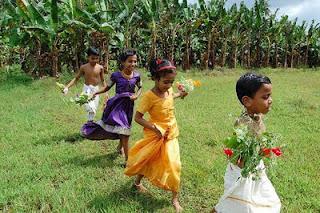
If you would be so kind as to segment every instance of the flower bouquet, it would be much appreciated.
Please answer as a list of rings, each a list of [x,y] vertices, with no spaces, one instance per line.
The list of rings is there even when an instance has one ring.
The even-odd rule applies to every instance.
[[[181,76],[180,81],[177,82],[177,86],[178,90],[189,93],[190,92],[194,90],[194,87],[198,87],[201,86],[201,82],[199,80],[195,81],[191,79],[185,79],[183,76],[182,78]]]
[[[81,95],[76,95],[76,97],[74,98],[70,98],[70,101],[77,104],[81,106],[84,104],[86,104],[93,100],[94,98],[94,97],[84,93],[79,94]]]
[[[282,155],[281,147],[276,147],[275,144],[278,139],[275,135],[266,132],[258,136],[253,134],[249,131],[247,126],[240,126],[235,129],[234,134],[223,142],[225,146],[224,152],[227,156],[229,161],[236,165],[243,163],[243,167],[240,174],[244,177],[248,177],[251,173],[253,178],[259,178],[260,172],[265,168],[259,168],[257,167],[262,159],[269,159],[272,164],[275,158]]]
[[[56,84],[60,91],[63,92],[64,88],[65,90],[65,85],[58,82],[56,82]]]

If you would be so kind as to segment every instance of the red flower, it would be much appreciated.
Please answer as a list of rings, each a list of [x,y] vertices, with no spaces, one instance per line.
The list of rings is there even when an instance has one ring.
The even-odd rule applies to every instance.
[[[265,157],[270,157],[270,155],[271,149],[269,148],[263,148],[262,151]]]
[[[282,154],[282,152],[279,147],[276,147],[271,149],[273,153],[277,156],[283,155]]]
[[[233,155],[233,151],[231,149],[227,148],[226,149],[225,147],[224,152],[228,157],[231,157]]]

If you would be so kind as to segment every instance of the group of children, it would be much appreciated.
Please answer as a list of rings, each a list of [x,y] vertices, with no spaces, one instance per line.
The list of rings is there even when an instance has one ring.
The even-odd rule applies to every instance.
[[[143,94],[133,119],[143,127],[144,136],[129,149],[128,144],[133,115],[134,101],[138,99],[142,92],[142,83],[140,75],[135,69],[137,64],[137,52],[132,49],[125,50],[119,57],[120,65],[120,70],[112,73],[105,83],[103,73],[103,67],[98,64],[99,53],[91,47],[88,51],[88,63],[82,66],[74,79],[64,88],[65,95],[69,88],[77,82],[82,75],[85,79],[84,92],[94,98],[85,107],[88,113],[88,121],[81,129],[82,136],[91,140],[120,139],[117,151],[125,156],[124,173],[128,176],[135,176],[134,187],[141,193],[147,192],[141,181],[145,177],[155,186],[172,192],[172,204],[176,211],[180,212],[182,208],[179,203],[178,194],[180,186],[180,175],[181,167],[179,145],[178,141],[179,131],[174,112],[174,99],[183,98],[189,94],[181,90],[176,94],[172,88],[177,72],[173,63],[165,59],[155,59],[150,62],[149,69],[151,78],[154,82],[154,87]],[[238,165],[230,163],[227,167],[225,175],[224,194],[211,212],[225,213],[274,212],[280,212],[281,203],[271,183],[264,172],[261,179],[257,180],[241,177],[241,169],[244,162],[239,161]],[[238,80],[236,87],[236,92],[239,100],[245,108],[245,112],[237,120],[236,125],[241,124],[247,125],[251,131],[257,134],[262,134],[265,129],[262,119],[262,115],[268,112],[272,102],[271,95],[272,90],[270,78],[252,73],[247,73]],[[99,95],[108,91],[114,84],[116,88],[115,96],[107,100],[101,120],[94,123],[93,119],[98,107]],[[149,119],[145,118],[145,113],[149,113]],[[262,161],[258,167],[264,167]],[[103,87],[98,89],[100,82]]]

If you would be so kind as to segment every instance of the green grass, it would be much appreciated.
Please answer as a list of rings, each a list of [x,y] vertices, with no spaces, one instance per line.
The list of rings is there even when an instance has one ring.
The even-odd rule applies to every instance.
[[[174,212],[170,204],[171,194],[145,183],[153,195],[141,195],[134,192],[131,187],[133,179],[125,176],[121,167],[122,159],[115,155],[116,141],[105,141],[95,142],[82,139],[79,135],[79,129],[86,119],[86,115],[83,109],[71,103],[58,92],[55,85],[55,80],[50,78],[34,81],[20,74],[18,68],[14,67],[15,72],[0,71],[0,211],[27,212]],[[223,191],[223,177],[227,161],[222,151],[222,140],[231,134],[234,121],[242,109],[235,95],[235,83],[242,71],[226,72],[188,73],[188,76],[202,81],[202,87],[198,88],[183,101],[176,100],[176,115],[180,130],[179,139],[182,165],[181,186],[181,203],[187,212],[208,212],[217,202]],[[273,83],[273,108],[267,117],[266,123],[268,131],[282,134],[281,142],[287,145],[283,156],[279,159],[277,164],[268,174],[282,202],[283,212],[320,212],[319,186],[320,182],[319,162],[320,96],[320,72],[309,70],[300,71],[262,70],[261,72],[267,73]],[[130,145],[143,136],[141,127],[133,122],[133,133],[130,139]],[[144,78],[144,90],[151,88],[153,82]],[[82,85],[78,83],[77,87],[71,89],[71,95],[79,93]],[[70,75],[58,81],[65,83]],[[97,118],[101,116],[101,111]]]

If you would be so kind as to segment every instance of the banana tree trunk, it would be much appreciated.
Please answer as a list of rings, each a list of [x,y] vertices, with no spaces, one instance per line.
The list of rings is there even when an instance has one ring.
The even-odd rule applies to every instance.
[[[294,49],[292,46],[291,51],[291,55],[290,64],[290,68],[293,68],[294,66]]]
[[[269,66],[270,55],[271,43],[268,37],[268,47],[267,47],[265,59],[264,66],[267,67]]]
[[[102,45],[104,58],[103,57],[103,61],[104,73],[109,73],[109,38],[110,37],[106,36],[103,41]]]
[[[259,37],[257,38],[256,49],[256,63],[255,61],[256,67],[260,68],[261,66],[261,49],[260,42],[261,44],[260,38],[260,34],[259,32]]]
[[[287,51],[288,53],[288,44],[286,44],[284,55],[284,68],[288,68],[288,62],[287,61],[288,59],[287,55],[288,57]]]
[[[208,37],[207,48],[207,50],[203,58],[203,69],[206,70],[208,69],[209,62],[210,52],[212,48],[212,33],[210,33]]]
[[[176,32],[176,28],[175,27],[172,29],[171,38],[171,44],[169,56],[168,58],[170,61],[174,61],[175,45]]]
[[[190,69],[190,33],[191,32],[187,31],[185,37],[186,46],[185,49],[184,57],[183,70],[187,70]]]
[[[276,43],[275,45],[275,56],[274,54],[275,68],[279,67],[278,66],[278,47]]]
[[[232,68],[236,68],[237,62],[237,53],[238,49],[237,51],[237,46],[235,46],[233,54],[233,63]]]
[[[251,66],[251,48],[250,41],[248,41],[247,56],[247,68],[250,68]]]
[[[298,48],[297,61],[297,66],[300,66],[301,61],[299,60],[301,59],[300,52],[300,47],[301,49],[300,45]]]
[[[231,68],[236,68],[237,62],[237,53],[238,49],[237,45],[238,47],[237,41],[235,41],[233,42],[232,55],[232,63]]]
[[[55,38],[55,39],[52,46],[52,77],[57,77],[58,71],[58,54],[59,54],[57,46],[58,40],[58,38]]]
[[[125,32],[125,48],[129,48],[130,46],[130,37],[129,26],[127,26],[127,28]]]
[[[41,40],[38,38],[36,38],[36,59],[39,71],[38,75],[40,75],[35,77],[39,77],[39,76],[41,77],[43,69],[43,64],[41,58]]]
[[[81,46],[83,43],[83,36],[82,31],[78,30],[80,31],[76,31],[76,32],[72,38],[73,38],[74,44],[72,48],[72,51],[74,55],[74,62],[72,64],[74,72],[77,72],[80,68],[80,62],[79,62],[81,55]]]
[[[154,21],[153,24],[152,32],[151,37],[152,35],[151,42],[151,48],[149,50],[148,58],[147,62],[148,66],[153,58],[154,59],[156,56],[156,46],[157,38],[156,25]]]
[[[213,69],[215,68],[216,58],[216,39],[218,36],[216,32],[216,28],[214,26],[211,31],[211,53],[209,55],[209,63],[211,63],[211,68]]]
[[[243,48],[241,48],[241,50],[240,63],[241,67],[245,67],[245,49]]]
[[[222,54],[221,67],[224,67],[225,66],[226,58],[227,44],[227,40],[225,37],[223,44],[222,50]]]
[[[305,59],[304,60],[305,66],[308,66],[308,56],[309,48],[309,44],[307,40],[307,45],[305,53]]]
[[[206,51],[201,55],[200,53],[201,57],[201,69],[206,70],[204,69],[208,69],[208,59],[209,61],[208,51]]]
[[[216,59],[215,55],[216,57],[216,46],[213,42],[212,46],[211,57],[210,58],[212,69],[216,68],[215,67]],[[214,40],[213,41],[214,43]]]

